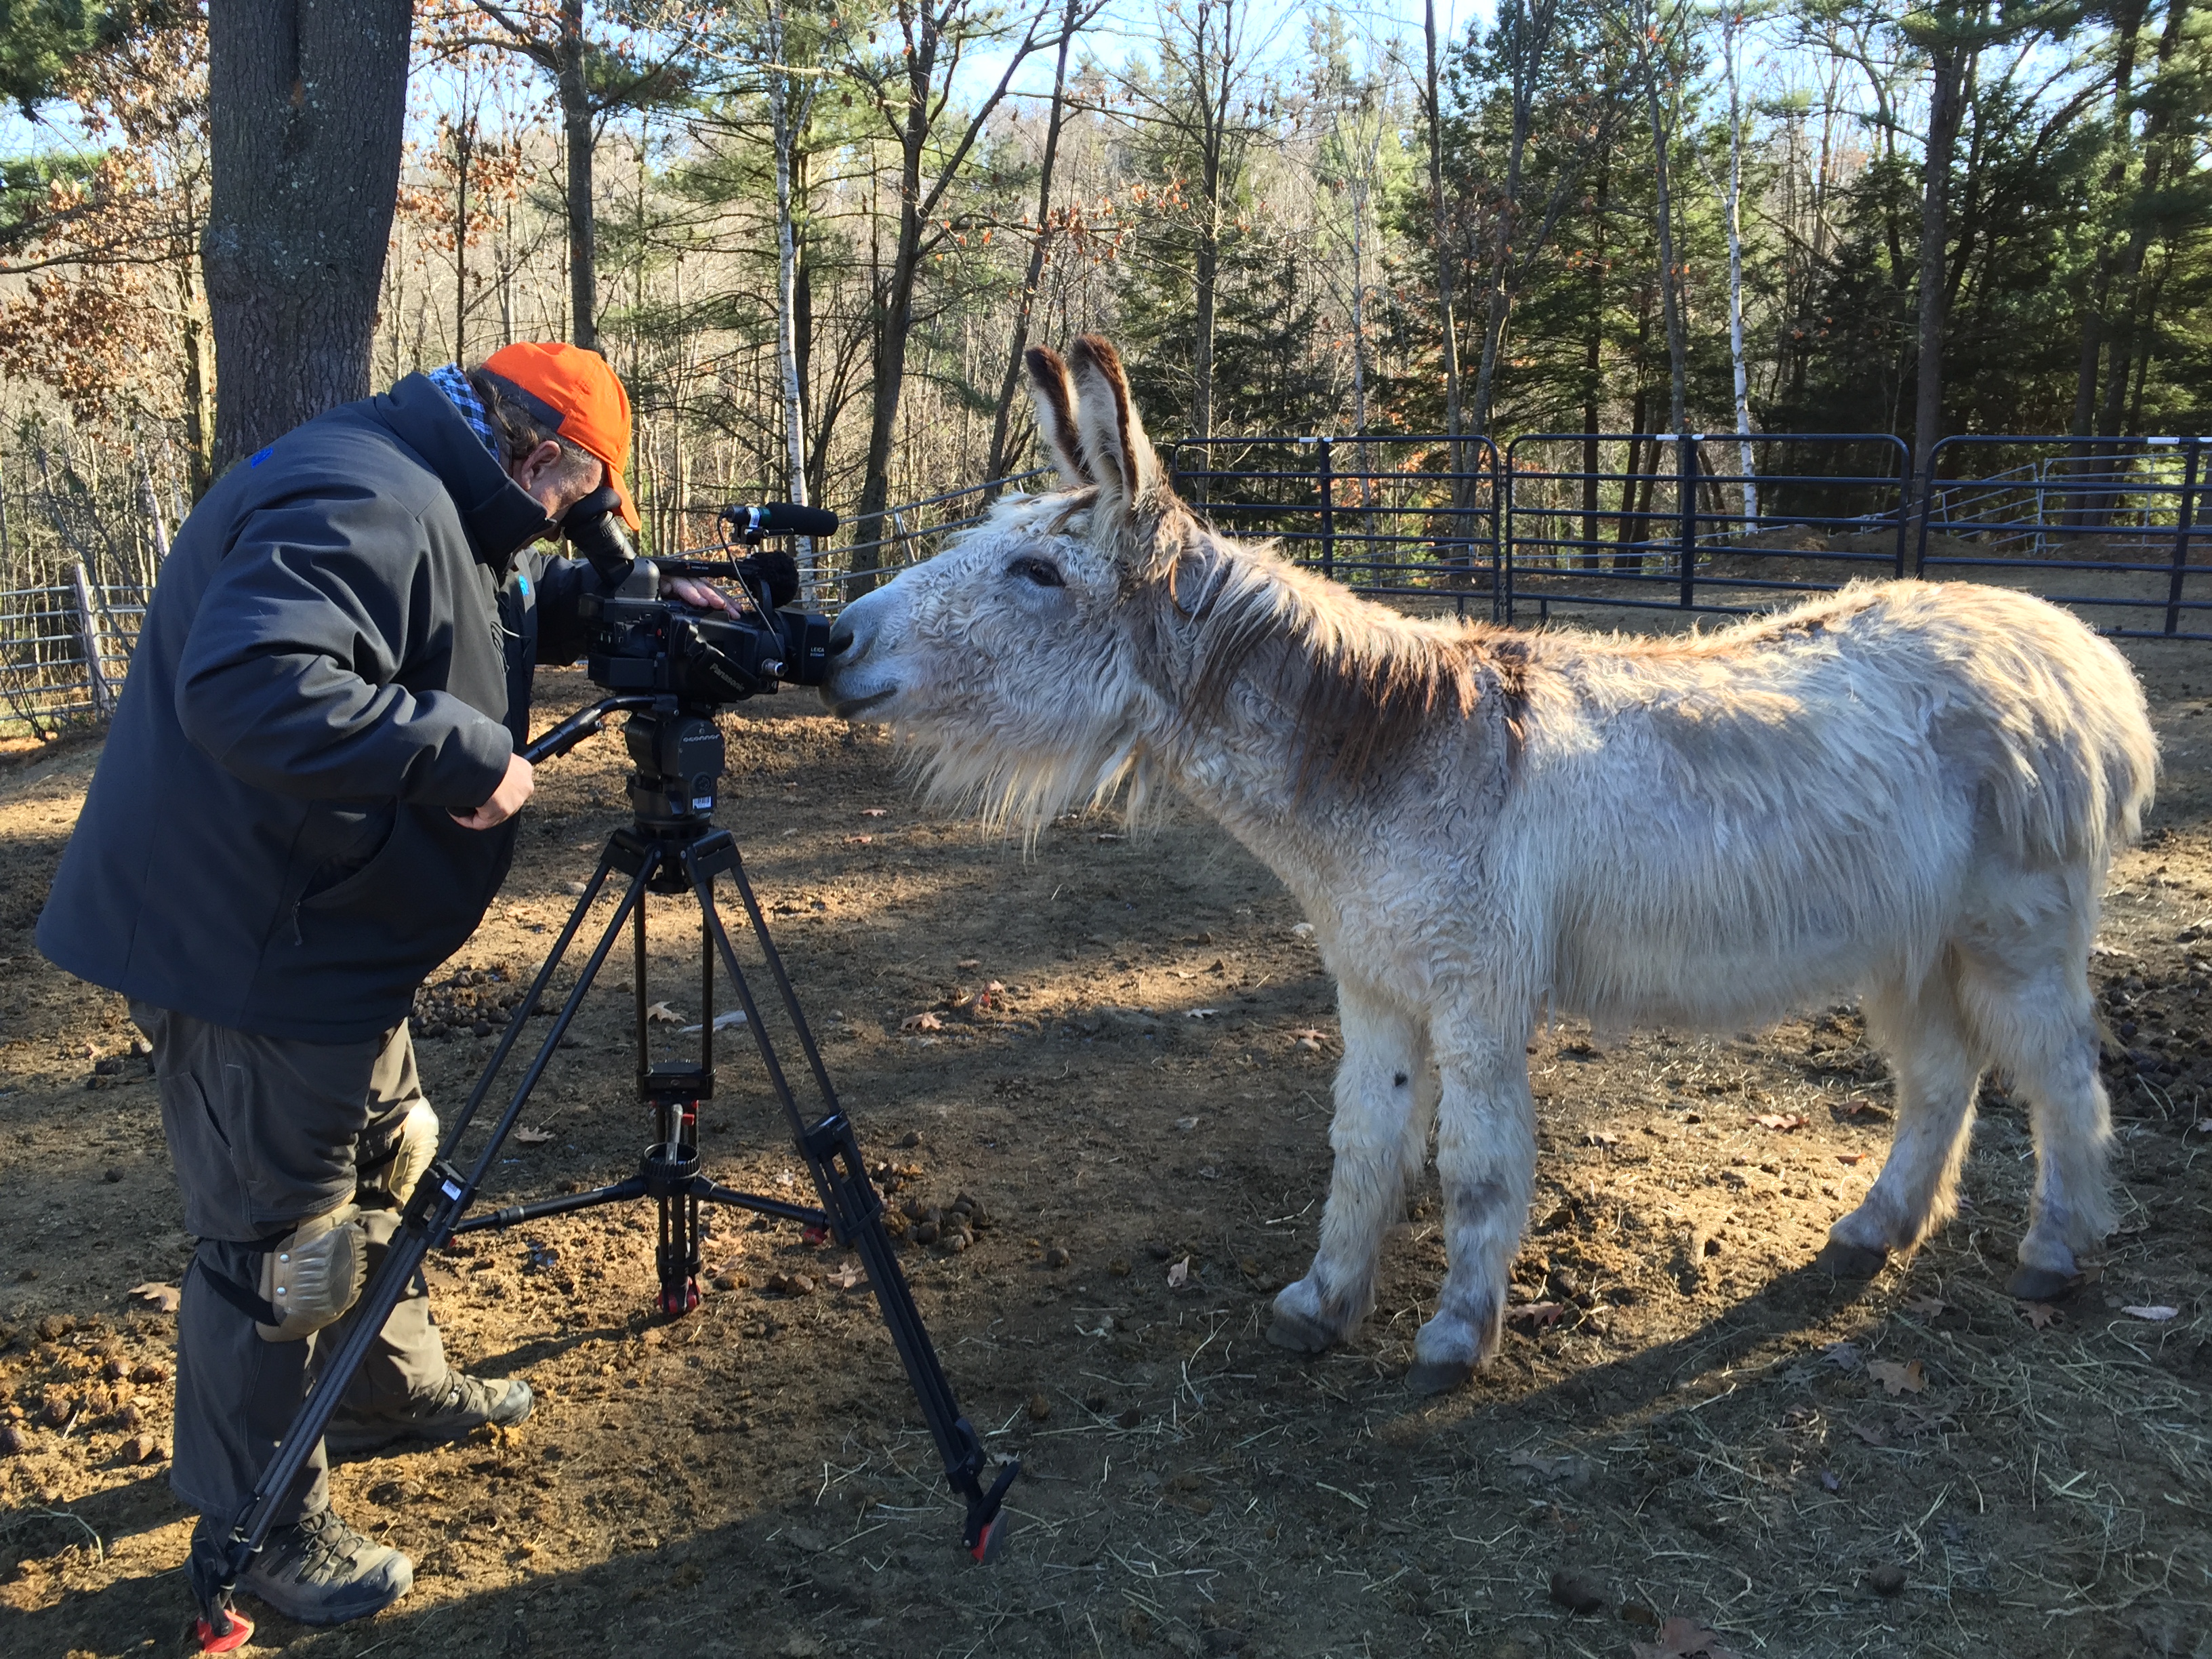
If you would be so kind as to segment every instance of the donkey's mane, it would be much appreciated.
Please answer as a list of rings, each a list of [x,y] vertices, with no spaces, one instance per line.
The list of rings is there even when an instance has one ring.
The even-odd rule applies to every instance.
[[[1288,562],[1270,544],[1241,544],[1182,513],[1182,526],[1163,526],[1163,550],[1176,529],[1178,556],[1165,575],[1170,594],[1196,624],[1191,644],[1200,669],[1184,704],[1187,720],[1219,719],[1237,681],[1270,656],[1274,692],[1295,708],[1291,735],[1301,792],[1318,781],[1352,784],[1398,753],[1437,720],[1464,720],[1475,712],[1487,681],[1504,701],[1508,722],[1518,726],[1522,657],[1518,641],[1486,637],[1481,631],[1409,617]]]

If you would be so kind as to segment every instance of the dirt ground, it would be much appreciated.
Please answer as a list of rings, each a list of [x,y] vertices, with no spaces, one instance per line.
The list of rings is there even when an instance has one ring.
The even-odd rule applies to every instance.
[[[784,1224],[717,1217],[705,1304],[680,1322],[652,1317],[649,1215],[610,1209],[463,1240],[432,1268],[448,1346],[472,1370],[530,1380],[538,1413],[504,1440],[353,1460],[334,1473],[342,1512],[415,1558],[414,1593],[373,1624],[318,1634],[266,1615],[251,1650],[307,1656],[934,1655],[1598,1656],[2212,1656],[2212,1216],[2204,1186],[2212,1065],[2212,658],[2198,647],[2130,647],[2154,694],[2168,771],[2148,844],[2119,861],[2093,973],[2108,1010],[2124,1224],[2092,1281],[2056,1307],[2023,1310],[2002,1295],[2031,1172],[2024,1112],[1995,1085],[1984,1091],[1960,1218],[1930,1247],[1856,1292],[1804,1272],[1829,1223],[1858,1200],[1885,1155],[1889,1086],[1848,1006],[1743,1035],[1543,1033],[1531,1056],[1543,1122],[1540,1189],[1502,1358],[1462,1392],[1417,1401],[1400,1382],[1443,1262],[1432,1181],[1389,1245],[1380,1307],[1348,1349],[1306,1361],[1264,1343],[1268,1295],[1309,1260],[1324,1188],[1335,1027],[1330,988],[1288,896],[1222,834],[1187,815],[1135,840],[1106,820],[1066,821],[1024,848],[917,809],[884,742],[821,718],[803,692],[738,714],[721,822],[734,830],[865,1146],[917,1207],[974,1196],[990,1218],[965,1250],[907,1240],[901,1257],[963,1404],[994,1449],[1024,1460],[1007,1559],[971,1565],[918,1413],[851,1259]],[[177,1280],[188,1256],[154,1096],[120,1000],[50,969],[30,932],[98,752],[87,742],[21,763],[0,784],[0,1391],[14,1452],[0,1458],[0,1651],[21,1657],[178,1652],[189,1521],[164,1481],[173,1319],[129,1293]],[[620,744],[608,736],[546,770],[503,902],[421,1006],[419,1048],[432,1096],[450,1115],[488,1053],[500,1005],[544,955],[622,801]],[[496,1170],[501,1200],[620,1177],[647,1136],[631,1095],[623,954]],[[775,1194],[798,1170],[754,1065],[737,1059],[702,1122],[712,1174]],[[652,988],[684,1024],[701,1019],[690,920],[657,901]],[[547,718],[581,702],[580,679],[542,682]],[[696,1042],[655,1024],[665,1055]]]

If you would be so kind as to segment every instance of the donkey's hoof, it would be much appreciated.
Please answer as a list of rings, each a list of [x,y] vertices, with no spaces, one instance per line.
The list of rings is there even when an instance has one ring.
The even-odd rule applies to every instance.
[[[1267,1334],[1267,1340],[1274,1346],[1298,1353],[1310,1355],[1322,1353],[1335,1343],[1337,1335],[1319,1322],[1291,1310],[1277,1309]]]
[[[1881,1273],[1887,1261],[1887,1251],[1854,1245],[1832,1238],[1819,1253],[1813,1265],[1838,1279],[1868,1280]]]
[[[1474,1374],[1474,1367],[1472,1363],[1462,1361],[1417,1361],[1411,1365],[1406,1378],[1407,1388],[1413,1395],[1426,1396],[1446,1393],[1461,1386]]]
[[[2023,1265],[2012,1273],[2006,1284],[2007,1293],[2016,1299],[2027,1302],[2050,1302],[2065,1295],[2080,1285],[2080,1276],[2063,1273],[2052,1269]]]

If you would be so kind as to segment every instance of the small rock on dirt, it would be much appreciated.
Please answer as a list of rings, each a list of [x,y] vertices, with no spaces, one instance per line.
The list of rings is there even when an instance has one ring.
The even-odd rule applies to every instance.
[[[1895,1597],[1906,1588],[1906,1573],[1901,1565],[1893,1563],[1884,1563],[1872,1569],[1867,1576],[1867,1583],[1876,1594],[1887,1597]]]
[[[141,1433],[125,1442],[120,1449],[120,1455],[124,1462],[132,1464],[142,1463],[158,1457],[163,1450],[160,1442],[149,1434]]]
[[[18,1425],[9,1425],[0,1428],[0,1455],[12,1456],[27,1449],[30,1443],[28,1437]]]
[[[1548,1592],[1552,1601],[1577,1614],[1589,1614],[1599,1611],[1608,1600],[1604,1588],[1588,1574],[1568,1569],[1553,1571],[1549,1579]]]
[[[1068,1250],[1062,1247],[1055,1245],[1048,1249],[1044,1255],[1044,1264],[1048,1268],[1056,1270],[1063,1268],[1069,1265],[1072,1258]]]
[[[1126,1430],[1133,1430],[1139,1426],[1142,1420],[1141,1410],[1133,1407],[1123,1411],[1115,1419],[1117,1425]]]
[[[110,1184],[118,1183],[124,1180],[125,1172],[121,1166],[110,1166],[104,1170],[103,1180]]]
[[[1049,1417],[1051,1411],[1051,1402],[1048,1396],[1042,1393],[1032,1394],[1027,1406],[1028,1414],[1031,1420],[1042,1422]]]
[[[74,1321],[70,1316],[49,1315],[40,1318],[33,1328],[40,1340],[49,1342],[58,1341],[74,1329]]]

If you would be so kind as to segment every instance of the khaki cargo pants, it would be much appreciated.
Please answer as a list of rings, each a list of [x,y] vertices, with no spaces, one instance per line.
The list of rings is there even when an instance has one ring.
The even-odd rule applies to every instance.
[[[400,1123],[422,1093],[407,1026],[354,1044],[317,1044],[248,1034],[139,1003],[131,1014],[152,1044],[165,1134],[184,1200],[185,1230],[200,1240],[179,1303],[173,1488],[188,1506],[226,1525],[243,1505],[300,1407],[319,1353],[335,1352],[353,1321],[350,1315],[301,1340],[271,1344],[257,1335],[254,1320],[210,1285],[210,1273],[251,1289],[258,1278],[262,1247],[353,1197],[358,1174],[376,1169],[396,1152]],[[391,1414],[445,1388],[448,1364],[418,1274],[343,1399],[343,1410],[370,1416]],[[276,1522],[282,1525],[327,1504],[327,1461],[319,1444]],[[371,1254],[372,1275],[383,1252]]]

